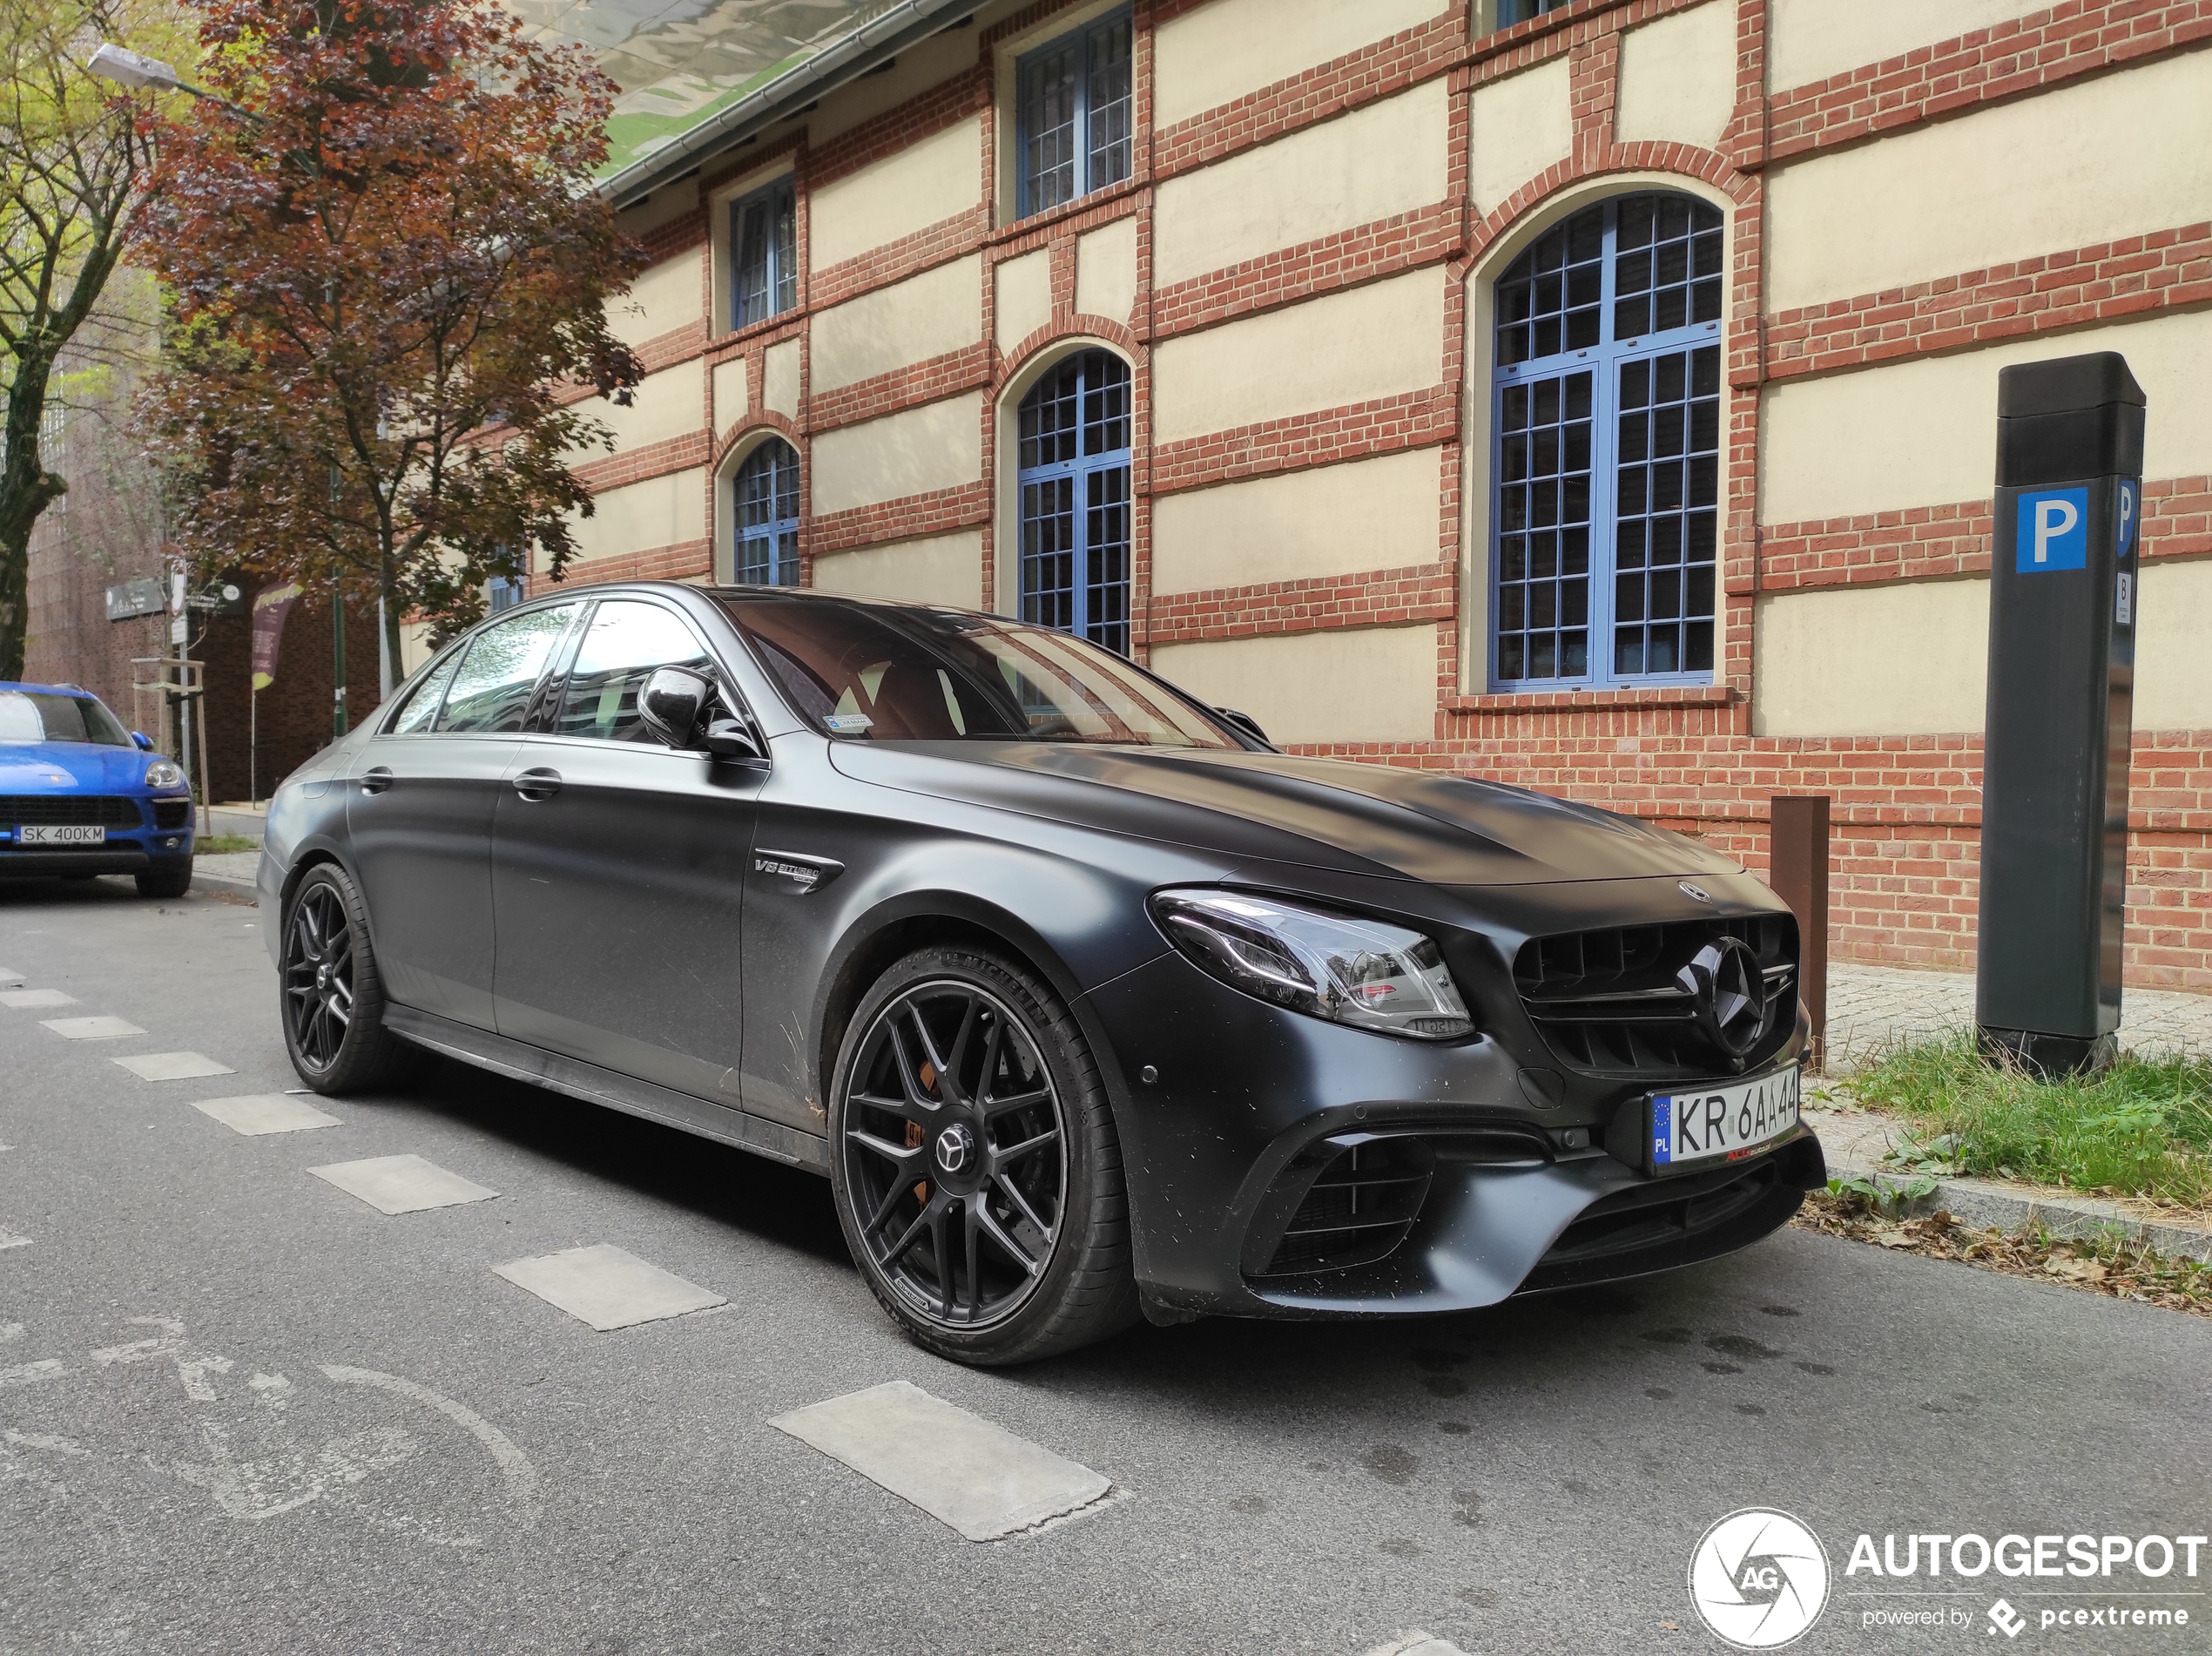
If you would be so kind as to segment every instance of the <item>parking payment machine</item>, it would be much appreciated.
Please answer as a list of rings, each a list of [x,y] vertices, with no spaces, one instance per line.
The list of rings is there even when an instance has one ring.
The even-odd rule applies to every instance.
[[[1979,890],[1977,1021],[1985,1051],[2009,1052],[2040,1072],[2100,1068],[2111,1059],[2120,1014],[2134,639],[2141,599],[2137,551],[2146,399],[2120,354],[2101,353],[2006,368],[2000,375]]]

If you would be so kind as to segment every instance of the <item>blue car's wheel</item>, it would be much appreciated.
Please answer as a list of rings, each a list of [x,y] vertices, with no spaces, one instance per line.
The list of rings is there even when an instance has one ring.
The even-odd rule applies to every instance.
[[[280,1015],[288,1052],[300,1078],[320,1093],[336,1094],[395,1083],[421,1061],[421,1051],[397,1038],[383,1024],[385,1001],[358,890],[342,867],[325,863],[311,870],[294,889],[286,907],[280,961]]]

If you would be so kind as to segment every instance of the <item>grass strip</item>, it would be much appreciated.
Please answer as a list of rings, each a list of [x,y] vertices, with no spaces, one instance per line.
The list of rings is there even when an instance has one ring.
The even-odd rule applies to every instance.
[[[2040,1229],[2016,1233],[1966,1227],[1946,1211],[1912,1218],[1897,1218],[1893,1207],[1862,1192],[1833,1187],[1809,1194],[1792,1227],[1930,1257],[1956,1261],[1984,1268],[2212,1318],[2212,1264],[2164,1255],[2117,1235],[2095,1238],[2060,1238]]]
[[[1941,1039],[1905,1044],[1885,1051],[1850,1078],[1850,1091],[1862,1104],[1904,1117],[1912,1138],[1899,1159],[1907,1167],[1928,1173],[1993,1175],[2096,1193],[2142,1197],[2195,1207],[2212,1200],[2212,1062],[2193,1058],[2124,1055],[2101,1077],[2046,1082],[2012,1063],[1990,1063],[1978,1051],[1972,1033],[1963,1031]]]

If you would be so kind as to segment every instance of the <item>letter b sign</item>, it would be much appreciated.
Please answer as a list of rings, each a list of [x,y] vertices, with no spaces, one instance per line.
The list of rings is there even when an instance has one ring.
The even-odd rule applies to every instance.
[[[2087,553],[2087,489],[2080,488],[2023,493],[2019,497],[2016,551],[2016,570],[2023,573],[2086,568]]]

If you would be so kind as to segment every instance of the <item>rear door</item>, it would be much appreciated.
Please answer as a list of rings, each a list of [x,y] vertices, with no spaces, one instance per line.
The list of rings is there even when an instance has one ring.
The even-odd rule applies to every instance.
[[[489,858],[494,801],[521,744],[522,732],[563,634],[583,606],[574,601],[520,611],[482,629],[426,679],[361,753],[347,813],[355,874],[368,904],[375,956],[390,995],[398,1003],[482,1028],[493,1028],[493,909]]]
[[[743,1038],[739,928],[745,870],[765,767],[715,761],[701,752],[672,750],[651,735],[637,710],[637,692],[658,667],[679,665],[722,677],[698,630],[672,606],[641,595],[598,601],[543,731],[525,736],[496,804],[492,883],[498,944],[496,979],[498,1030],[502,1035],[736,1108]]]

